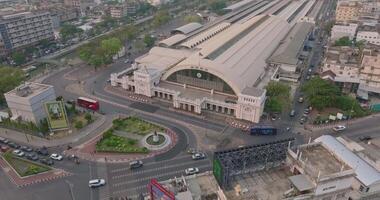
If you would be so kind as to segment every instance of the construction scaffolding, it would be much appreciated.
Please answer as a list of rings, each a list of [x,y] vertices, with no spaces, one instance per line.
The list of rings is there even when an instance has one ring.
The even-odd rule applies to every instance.
[[[226,150],[220,151],[214,153],[213,168],[213,173],[220,186],[223,188],[228,188],[230,182],[229,178],[236,175],[244,174],[264,169],[272,168],[280,165],[286,160],[287,150],[289,148],[293,145],[294,138],[290,138],[288,139],[280,140],[268,143],[260,144]]]

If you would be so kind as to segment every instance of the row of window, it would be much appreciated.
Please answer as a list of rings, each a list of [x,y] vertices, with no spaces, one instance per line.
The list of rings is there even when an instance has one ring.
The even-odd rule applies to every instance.
[[[24,40],[33,38],[37,36],[37,37],[43,35],[53,35],[53,32],[47,30],[43,31],[36,32],[32,35],[30,34],[23,36],[16,37],[12,38],[11,39],[12,42],[16,42],[20,40]]]
[[[243,98],[244,101],[248,102],[255,103],[255,99],[247,98]]]

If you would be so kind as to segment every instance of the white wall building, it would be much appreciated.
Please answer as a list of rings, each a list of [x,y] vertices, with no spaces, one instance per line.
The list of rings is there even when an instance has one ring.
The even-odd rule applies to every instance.
[[[359,156],[352,150],[348,148],[347,143],[343,138],[335,138],[329,135],[325,135],[316,139],[311,143],[299,146],[296,151],[290,150],[288,159],[291,171],[296,174],[300,173],[299,178],[290,181],[295,184],[294,190],[298,190],[297,184],[302,187],[306,184],[299,183],[306,183],[311,186],[310,189],[302,194],[298,193],[303,191],[296,191],[295,194],[299,194],[296,199],[321,199],[339,200],[348,199],[375,199],[379,198],[380,192],[380,174],[378,170],[364,159]]]
[[[12,115],[12,119],[20,118],[24,121],[32,122],[37,124],[43,119],[47,117],[44,106],[44,103],[50,101],[55,101],[56,95],[53,86],[37,83],[29,82],[24,84],[23,84],[16,88],[4,94],[8,106],[11,111]]]
[[[116,74],[111,74],[111,84],[134,92],[134,93],[167,101],[172,103],[174,108],[180,109],[199,114],[203,111],[211,111],[253,122],[259,122],[263,110],[266,97],[266,91],[264,87],[259,87],[259,83],[263,80],[268,71],[266,61],[273,53],[290,30],[312,7],[314,0],[302,0],[298,1],[292,1],[282,9],[280,4],[265,2],[269,5],[264,5],[246,17],[233,17],[228,20],[220,20],[200,27],[194,23],[190,26],[186,26],[186,30],[178,29],[180,33],[160,42],[158,47],[154,47],[146,54],[136,59],[132,69],[126,70]],[[281,10],[273,15],[276,10]]]
[[[364,40],[371,44],[380,45],[380,33],[377,31],[358,31],[356,38],[357,41]]]
[[[351,41],[355,36],[358,26],[357,24],[349,23],[351,24],[341,25],[335,25],[332,27],[331,34],[331,40],[333,40],[333,41],[343,37],[344,37],[348,36]]]

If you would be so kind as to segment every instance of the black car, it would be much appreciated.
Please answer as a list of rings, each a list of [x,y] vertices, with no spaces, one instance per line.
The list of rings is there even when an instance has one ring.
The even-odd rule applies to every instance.
[[[359,139],[361,141],[368,141],[372,139],[372,137],[370,136],[360,136]]]
[[[33,149],[27,146],[21,146],[21,148],[20,149],[26,152],[32,152],[33,150]]]
[[[37,149],[36,152],[41,155],[45,156],[49,155],[49,153],[46,147],[44,147]]]
[[[133,161],[129,163],[130,167],[130,169],[134,169],[139,168],[143,166],[143,162],[140,160],[136,160],[138,161]]]
[[[27,155],[26,153],[26,158],[33,161],[36,161],[40,158],[34,153],[28,153]]]
[[[9,146],[12,148],[17,149],[21,148],[19,147],[21,146],[13,142],[9,142],[8,145]]]
[[[41,163],[47,165],[51,166],[52,165],[54,164],[54,161],[48,158],[44,158],[40,160]]]

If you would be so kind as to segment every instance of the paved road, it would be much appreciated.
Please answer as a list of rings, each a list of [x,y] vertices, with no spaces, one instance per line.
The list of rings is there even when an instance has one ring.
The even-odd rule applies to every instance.
[[[108,171],[109,183],[112,187],[110,191],[110,195],[113,196],[127,197],[131,198],[136,197],[140,194],[144,194],[147,193],[147,185],[152,178],[155,178],[159,180],[166,180],[174,177],[178,177],[185,174],[184,170],[191,167],[198,167],[201,172],[207,171],[211,170],[211,161],[208,159],[198,160],[196,161],[192,159],[190,154],[183,153],[172,159],[163,161],[149,162],[142,167],[142,168],[131,170],[127,164],[113,165],[109,167]]]

